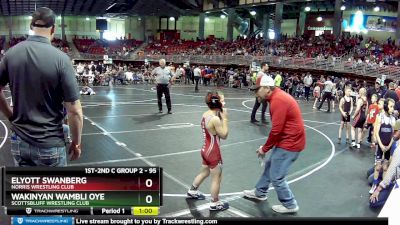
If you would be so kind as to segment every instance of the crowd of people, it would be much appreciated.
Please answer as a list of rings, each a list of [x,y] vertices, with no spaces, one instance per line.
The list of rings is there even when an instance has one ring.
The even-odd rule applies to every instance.
[[[338,57],[347,56],[343,59],[346,66],[355,69],[361,67],[364,71],[368,69],[374,69],[388,65],[393,66],[398,66],[400,59],[400,47],[395,45],[395,41],[389,38],[387,41],[380,42],[370,37],[365,39],[362,35],[342,35],[337,41],[333,35],[325,34],[318,36],[310,37],[305,35],[294,37],[289,37],[286,35],[282,35],[280,41],[267,41],[260,36],[249,38],[245,38],[239,35],[234,41],[226,41],[222,39],[211,37],[204,40],[183,40],[179,39],[158,41],[154,41],[146,45],[144,49],[144,54],[153,55],[175,55],[188,56],[203,55],[254,56],[265,56],[267,55],[289,57],[305,58],[328,59],[334,63]],[[114,41],[101,40],[85,37],[75,37],[72,42],[77,48],[79,52],[91,55],[105,55],[127,57],[141,45],[142,41],[123,37]],[[67,54],[70,50],[68,42],[60,39],[54,38],[52,44]],[[20,37],[13,37],[9,42],[9,46],[11,47],[22,41],[26,40],[25,36]]]
[[[398,65],[400,58],[400,47],[395,45],[395,41],[390,38],[386,41],[380,42],[371,37],[365,38],[361,35],[343,35],[338,39],[328,33],[323,35],[310,37],[305,35],[293,37],[282,35],[280,40],[272,40],[267,41],[262,37],[259,36],[248,38],[239,35],[234,41],[228,41],[211,36],[204,40],[183,40],[179,39],[156,41],[147,44],[144,49],[144,54],[155,55],[180,55],[184,56],[193,55],[225,55],[234,56],[238,55],[247,56],[263,56],[267,55],[304,58],[333,59],[346,55],[349,66],[354,67],[361,65],[373,68],[381,67],[385,65]],[[85,53],[93,55],[101,55],[126,56],[137,49],[143,42],[133,39],[129,39],[122,37],[114,41],[101,40],[85,37],[74,37],[73,43],[81,53]],[[66,53],[70,51],[68,42],[54,37],[52,44]],[[11,38],[8,44],[11,47],[22,41],[26,40],[26,36]]]
[[[155,76],[151,73],[155,67],[153,64],[148,64],[137,67],[130,63],[109,64],[105,64],[101,61],[97,62],[93,61],[89,62],[85,61],[75,63],[76,74],[79,84],[94,86],[100,85],[105,86],[112,84],[120,84],[124,85],[131,84],[155,84]],[[251,71],[246,68],[232,68],[221,66],[216,67],[197,65],[191,65],[183,64],[179,65],[170,63],[167,67],[173,72],[173,84],[189,84],[196,85],[195,89],[198,90],[198,85],[209,86],[226,86],[234,88],[242,88],[247,87],[252,83]]]
[[[326,58],[331,57],[337,57],[342,55],[357,47],[360,47],[363,40],[362,36],[342,36],[338,41],[331,35],[323,35],[312,37],[302,36],[290,38],[284,35],[280,41],[267,41],[261,37],[246,38],[238,36],[236,40],[230,42],[212,37],[202,40],[169,40],[157,41],[149,44],[146,48],[146,53],[154,55],[239,55],[244,55],[261,56],[269,54],[278,56],[301,57],[315,58],[320,57]]]
[[[335,102],[339,102],[338,106],[341,122],[338,133],[338,143],[342,145],[342,130],[345,128],[346,143],[353,149],[360,149],[364,140],[367,143],[366,148],[372,148],[374,153],[375,159],[370,168],[366,168],[369,181],[371,185],[370,194],[370,207],[375,208],[382,207],[389,195],[393,187],[395,180],[399,178],[397,172],[400,165],[400,149],[397,149],[400,135],[400,88],[397,81],[385,82],[377,77],[373,86],[368,86],[367,82],[360,80],[352,80],[345,78],[335,78],[327,76],[313,77],[309,74],[303,74],[302,76],[292,75],[287,82],[292,82],[292,90],[289,88],[284,88],[285,91],[291,94],[296,98],[303,97],[305,101],[309,101],[309,93],[313,93],[315,100],[313,108],[320,110],[326,100],[328,108],[326,112],[335,111]],[[293,86],[296,86],[295,90],[301,89],[301,92],[293,92]],[[273,73],[269,73],[269,76],[277,78]],[[275,83],[276,86],[281,87],[279,83]],[[315,104],[320,101],[318,106]]]
[[[236,88],[248,87],[255,92],[256,99],[253,113],[250,119],[252,123],[258,122],[255,117],[255,113],[262,104],[262,121],[266,122],[265,114],[267,105],[270,105],[272,128],[265,144],[256,150],[256,154],[265,164],[264,171],[254,189],[243,191],[244,196],[260,200],[266,200],[270,185],[274,186],[281,204],[272,206],[273,210],[280,213],[293,213],[299,210],[298,204],[285,179],[290,166],[304,149],[306,141],[304,123],[297,100],[302,98],[306,101],[310,101],[310,94],[314,97],[313,109],[321,110],[327,100],[327,113],[335,111],[335,102],[338,102],[341,122],[338,132],[338,143],[342,143],[342,130],[346,127],[346,143],[353,149],[360,149],[365,138],[375,153],[375,159],[370,168],[366,168],[371,183],[370,194],[370,207],[381,207],[392,189],[400,162],[400,149],[397,149],[400,136],[400,88],[396,81],[385,82],[378,77],[371,88],[364,80],[325,76],[313,76],[309,73],[300,74],[277,71],[270,72],[267,63],[262,63],[260,71],[254,71],[244,68],[214,67],[198,65],[167,65],[165,60],[161,59],[157,67],[147,64],[137,68],[130,64],[106,65],[101,62],[77,63],[74,68],[69,58],[61,52],[54,49],[51,44],[63,49],[65,42],[54,38],[55,13],[47,8],[39,8],[34,12],[31,25],[35,35],[29,36],[26,42],[17,45],[5,54],[0,66],[0,110],[12,124],[11,147],[16,166],[67,166],[65,135],[63,129],[63,120],[67,114],[71,128],[69,152],[71,161],[78,159],[81,154],[81,141],[83,118],[79,94],[94,95],[93,86],[116,84],[124,85],[139,82],[156,83],[159,114],[163,112],[161,96],[165,96],[168,114],[172,114],[172,106],[169,91],[170,85],[178,82],[195,86],[193,91],[198,91],[200,82],[205,86],[212,85]],[[184,42],[155,44],[147,50],[155,54],[228,54],[239,55],[254,54],[295,55],[301,57],[326,57],[338,55],[355,48],[355,52],[371,56],[387,63],[392,63],[394,58],[398,57],[398,50],[390,40],[381,49],[375,41],[369,41],[366,50],[361,47],[363,40],[361,36],[342,38],[336,42],[329,35],[307,39],[301,38],[285,39],[281,42],[268,44],[265,48],[262,39],[239,39],[233,42],[227,42],[219,40],[208,40],[204,42]],[[210,210],[226,210],[230,205],[219,200],[219,193],[222,170],[222,159],[219,147],[220,138],[225,139],[228,135],[228,116],[225,108],[223,93],[207,93],[206,104],[210,109],[203,114],[201,127],[204,135],[204,145],[202,149],[202,170],[195,178],[186,196],[202,200],[205,196],[197,189],[210,173],[212,177]],[[131,40],[118,40],[117,49],[100,41],[85,39],[74,39],[81,51],[92,53],[90,49],[102,49],[101,54],[123,51],[127,48],[131,50],[137,43]],[[10,107],[2,91],[10,83],[15,84],[10,87],[14,105]],[[40,155],[42,150],[57,156],[50,160]],[[9,42],[14,45],[24,39],[15,38]],[[268,159],[263,159],[268,151],[272,151]],[[83,88],[78,92],[78,83],[82,84]],[[188,49],[178,49],[183,45]],[[74,72],[78,82],[73,79]],[[40,68],[35,71],[28,68]],[[49,57],[42,57],[45,53]]]
[[[146,54],[159,55],[246,55],[264,55],[263,52],[264,46],[263,48],[264,40],[262,39],[246,39],[242,37],[238,37],[237,39],[231,42],[220,39],[214,38],[207,38],[206,40],[202,40],[192,41],[194,40],[184,41],[186,40],[157,41],[149,44],[145,49]]]
[[[328,59],[335,63],[336,59],[345,56],[346,65],[352,68],[363,67],[365,70],[369,68],[374,69],[385,66],[390,65],[398,66],[400,58],[400,48],[396,46],[394,40],[389,39],[384,42],[380,42],[371,37],[365,38],[361,35],[347,36],[343,35],[337,40],[331,35],[322,35],[313,37],[301,36],[289,38],[283,35],[280,41],[269,41],[265,44],[265,39],[261,38],[244,38],[239,36],[236,40],[229,42],[212,37],[205,40],[172,40],[156,41],[147,45],[145,49],[145,53],[151,55],[179,55],[183,56],[198,55],[225,55],[234,56],[238,55],[249,56],[264,56],[269,55],[276,56],[305,58]]]
[[[83,61],[84,62],[75,63],[74,67],[76,72],[76,76],[78,83],[84,86],[98,86],[121,85],[135,84],[139,83],[154,84],[155,82],[155,76],[151,72],[155,67],[151,65],[138,67],[135,67],[131,64],[124,63],[116,64],[103,64],[103,62],[97,62],[91,61],[90,63]]]
[[[336,57],[340,56],[348,52],[352,49],[360,45],[362,41],[362,36],[343,36],[337,40],[331,35],[323,35],[312,37],[306,37],[305,35],[291,38],[285,38],[279,41],[270,42],[266,48],[266,53],[269,54],[281,56],[314,58],[321,57],[326,59],[331,56]]]

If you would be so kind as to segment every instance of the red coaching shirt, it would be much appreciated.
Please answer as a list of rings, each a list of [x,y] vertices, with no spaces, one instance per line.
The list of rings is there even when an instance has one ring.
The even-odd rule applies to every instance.
[[[305,149],[306,138],[304,124],[299,106],[295,99],[290,95],[278,88],[275,88],[272,94],[269,98],[270,108],[270,114],[272,122],[272,127],[268,139],[266,143],[263,147],[263,151],[266,152],[275,147],[294,152],[299,152]]]

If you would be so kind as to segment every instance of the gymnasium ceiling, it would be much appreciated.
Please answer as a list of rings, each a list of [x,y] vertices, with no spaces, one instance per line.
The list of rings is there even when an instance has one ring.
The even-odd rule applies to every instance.
[[[155,16],[170,16],[193,15],[197,15],[202,11],[204,2],[208,2],[216,6],[222,1],[229,7],[234,7],[245,12],[254,9],[258,11],[274,12],[274,3],[279,2],[284,2],[284,15],[289,16],[292,14],[297,14],[307,5],[311,6],[314,11],[332,11],[334,6],[334,0],[315,0],[311,1],[301,0],[271,0],[267,3],[252,4],[244,6],[239,4],[239,0],[0,0],[0,15],[30,15],[35,9],[35,7],[48,7],[54,10],[58,15],[62,14],[67,15],[102,16],[114,17],[131,16],[142,16],[146,15]],[[348,8],[355,7],[363,9],[371,9],[377,4],[385,11],[397,11],[398,4],[398,0],[343,0],[343,2]],[[214,9],[210,13],[219,13],[222,9]]]

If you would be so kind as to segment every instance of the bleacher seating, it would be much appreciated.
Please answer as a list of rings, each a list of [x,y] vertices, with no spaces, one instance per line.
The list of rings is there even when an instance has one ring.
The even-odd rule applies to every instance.
[[[24,36],[20,36],[22,37],[15,37],[11,38],[9,42],[9,46],[12,47],[19,43],[20,42],[25,41],[26,39],[26,37]]]
[[[86,39],[78,39],[78,38],[73,40],[73,42],[77,48],[81,53],[84,53],[96,55],[103,55],[105,54],[113,56],[114,55],[123,55],[130,52],[135,50],[143,42],[133,39],[127,39],[111,41],[104,40]]]
[[[52,42],[51,42],[53,46],[58,48],[66,53],[70,52],[69,51],[69,45],[67,41],[63,41],[62,39],[54,38],[53,38]],[[21,42],[26,40],[26,37],[24,36],[20,36],[22,37],[13,37],[9,42],[9,44],[10,48]]]

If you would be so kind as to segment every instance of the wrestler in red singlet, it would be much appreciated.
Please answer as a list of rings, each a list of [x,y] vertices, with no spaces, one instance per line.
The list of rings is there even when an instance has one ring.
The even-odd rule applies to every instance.
[[[203,159],[203,160],[202,164],[207,166],[211,169],[215,168],[218,164],[222,164],[222,159],[220,151],[220,137],[216,135],[211,134],[206,127],[206,126],[210,120],[215,116],[211,115],[208,115],[207,117],[203,117],[202,119],[201,126],[203,134],[204,140],[204,144],[201,150],[201,155]]]
[[[204,140],[203,146],[201,150],[202,162],[202,167],[200,173],[195,178],[191,187],[187,193],[188,198],[200,200],[205,200],[205,195],[201,193],[198,189],[202,182],[211,174],[211,200],[209,209],[212,211],[221,210],[225,210],[229,208],[229,204],[220,200],[219,197],[220,186],[222,177],[222,159],[220,151],[220,138],[226,139],[228,134],[228,121],[226,109],[224,107],[224,96],[218,93],[209,92],[206,97],[206,101],[205,101],[209,108],[210,109],[203,114],[201,124]]]

